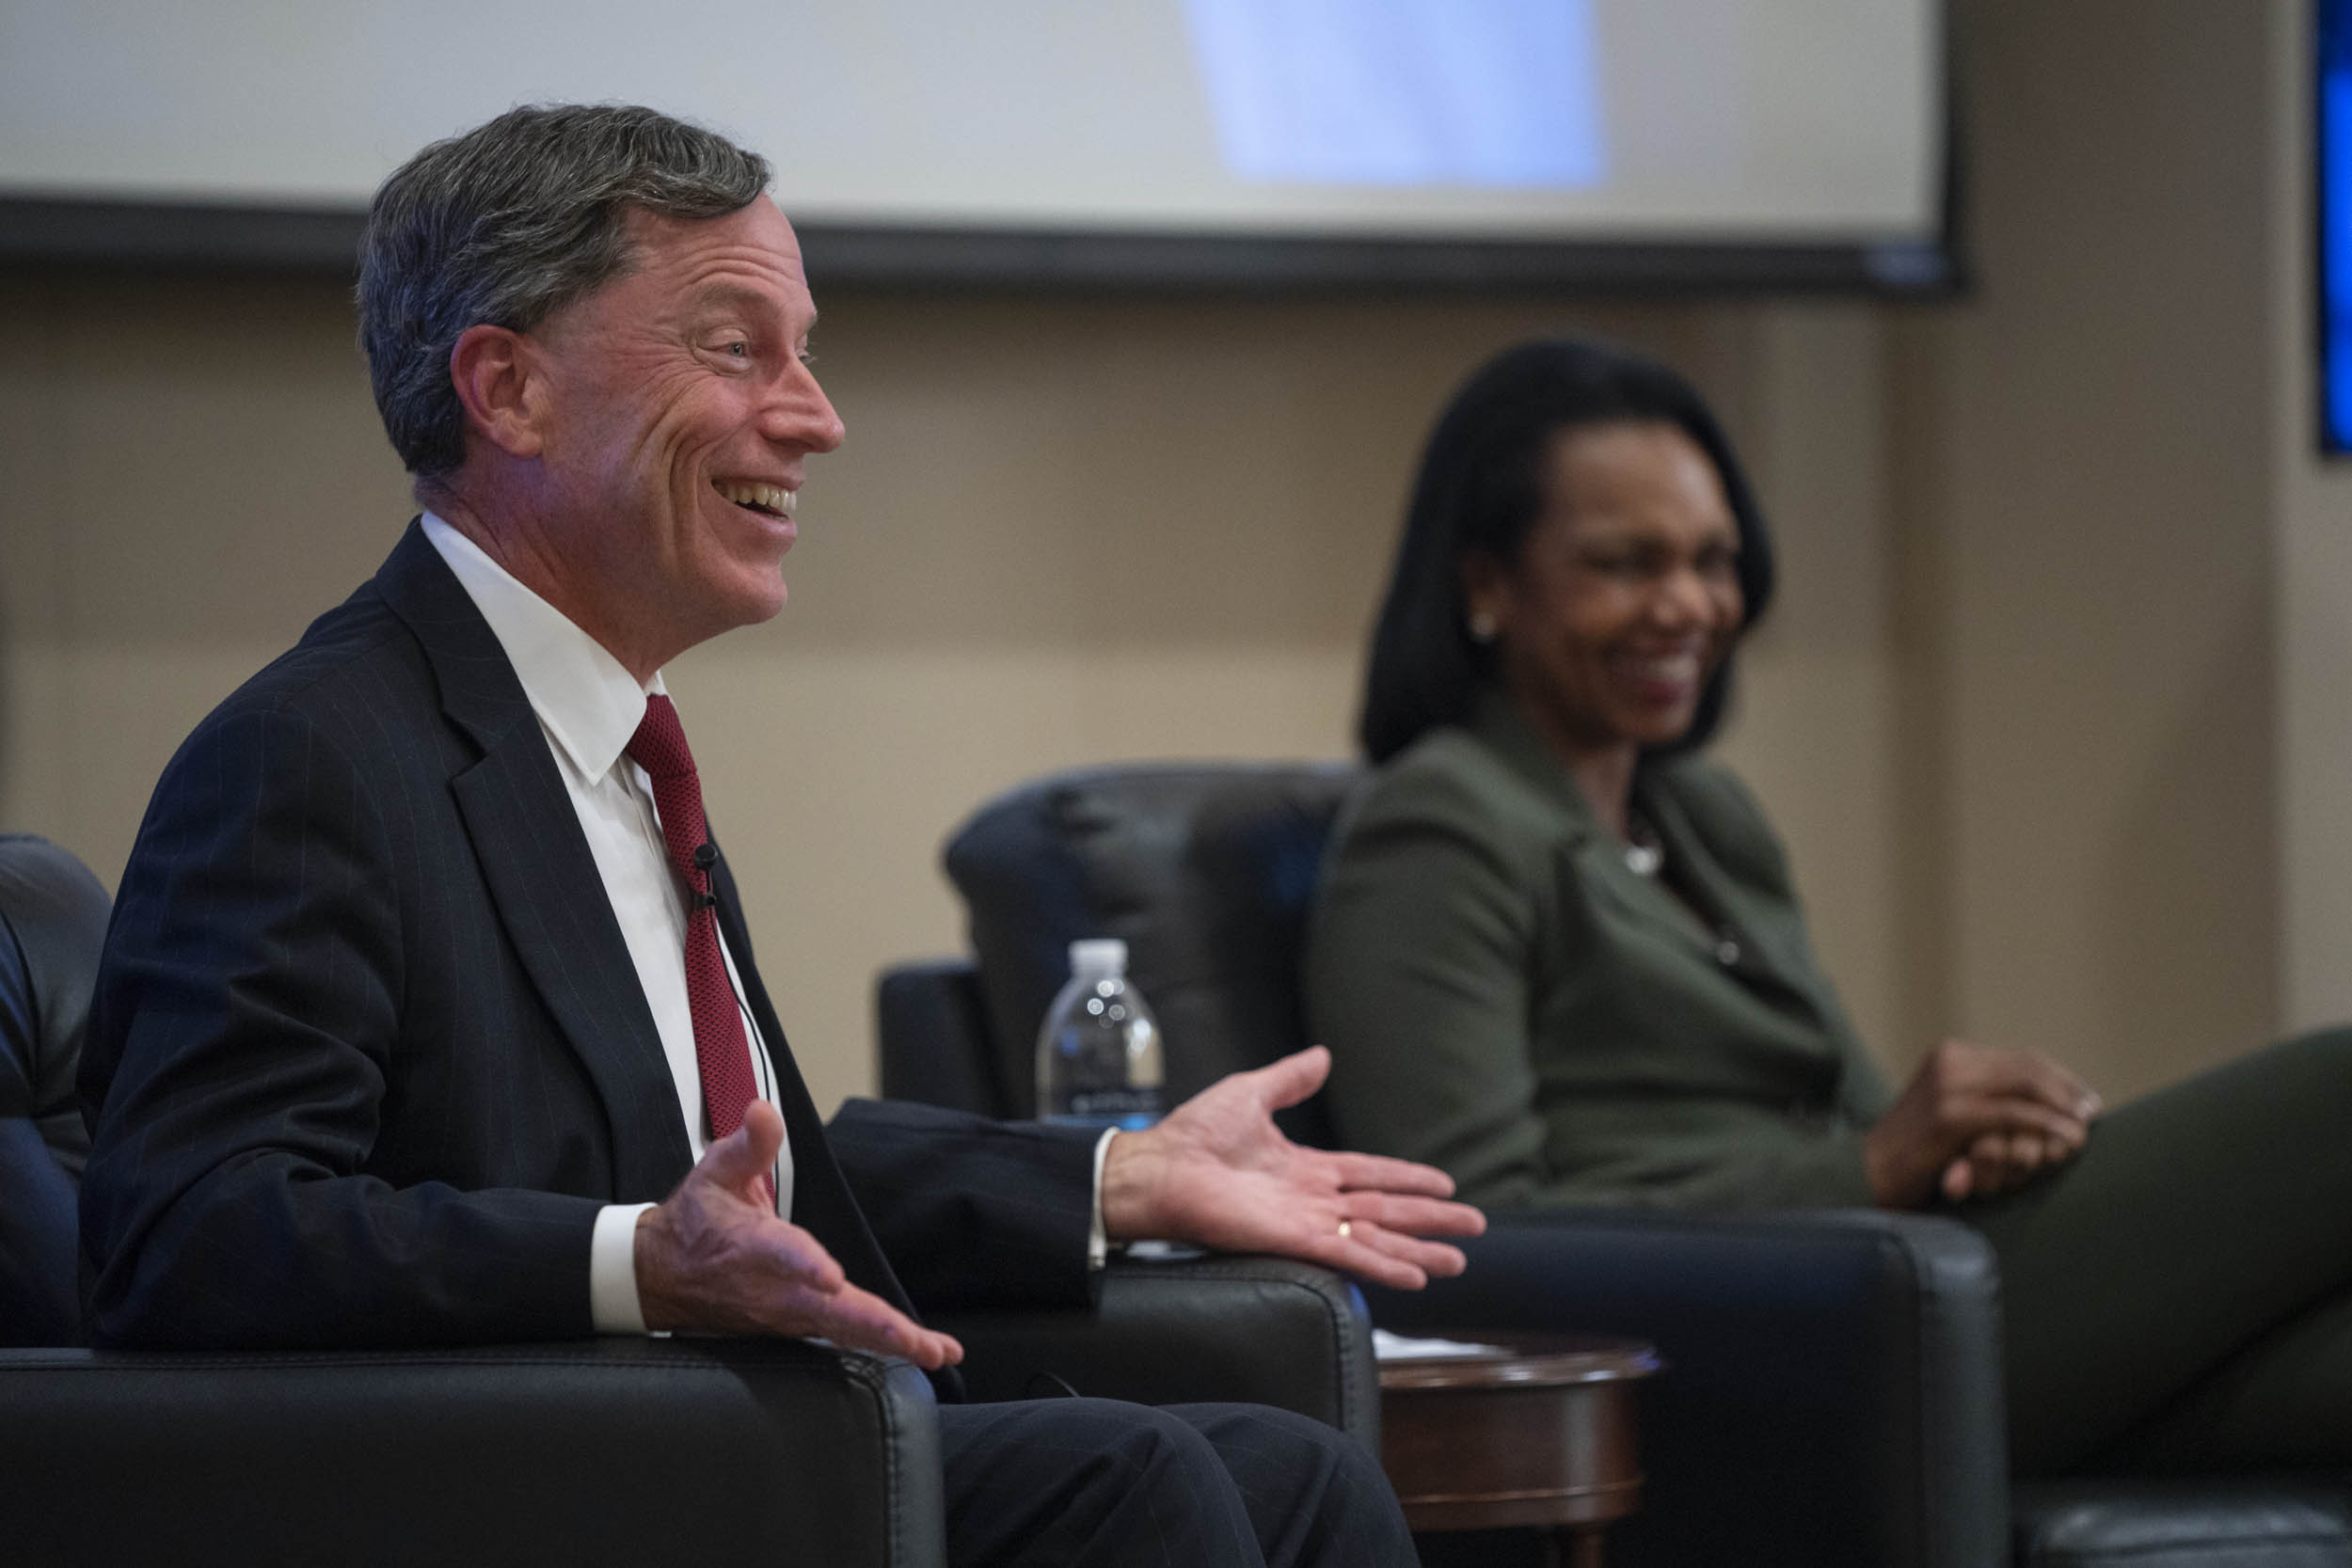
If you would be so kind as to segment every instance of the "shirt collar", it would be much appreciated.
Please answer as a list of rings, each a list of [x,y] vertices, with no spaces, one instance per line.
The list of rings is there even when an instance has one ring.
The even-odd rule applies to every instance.
[[[456,529],[428,510],[421,516],[422,531],[483,615],[515,670],[534,714],[575,768],[591,783],[601,780],[622,754],[644,718],[648,695],[666,690],[659,671],[644,687],[594,638],[514,577]]]

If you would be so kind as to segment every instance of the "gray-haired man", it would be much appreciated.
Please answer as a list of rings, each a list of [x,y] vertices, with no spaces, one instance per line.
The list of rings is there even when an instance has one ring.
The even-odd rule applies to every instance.
[[[1079,1303],[1105,1238],[1154,1234],[1311,1258],[1402,1287],[1462,1264],[1438,1237],[1480,1225],[1426,1167],[1294,1148],[1268,1113],[1312,1091],[1327,1064],[1317,1052],[1225,1081],[1147,1132],[1106,1138],[855,1101],[821,1128],[768,1003],[660,666],[709,636],[776,613],[805,458],[838,445],[843,428],[804,362],[814,312],[792,230],[765,194],[766,165],[718,137],[641,108],[521,109],[412,159],[378,193],[362,264],[361,327],[384,420],[427,508],[374,578],[199,725],[163,778],[124,879],[95,1007],[83,1091],[96,1128],[83,1198],[94,1336],[120,1343],[254,1346],[443,1341],[683,1328],[818,1335],[946,1368],[961,1349],[914,1318],[912,1300]],[[1402,1562],[1412,1555],[1393,1501],[1369,1456],[1312,1423],[1244,1406],[1159,1412],[1093,1401],[943,1409],[951,1554],[963,1562]]]

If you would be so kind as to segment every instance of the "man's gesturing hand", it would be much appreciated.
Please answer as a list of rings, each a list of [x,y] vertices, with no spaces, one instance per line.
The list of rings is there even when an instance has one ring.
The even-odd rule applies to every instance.
[[[1105,1233],[1114,1240],[1166,1238],[1227,1250],[1282,1254],[1318,1262],[1392,1288],[1420,1289],[1431,1275],[1459,1275],[1466,1262],[1460,1250],[1423,1237],[1477,1235],[1486,1226],[1477,1209],[1449,1201],[1454,1183],[1441,1170],[1398,1159],[1310,1149],[1291,1143],[1274,1125],[1270,1113],[1304,1100],[1321,1085],[1331,1065],[1328,1053],[1319,1045],[1256,1070],[1232,1074],[1182,1104],[1151,1130],[1120,1133],[1110,1141],[1102,1185]]]
[[[753,1102],[739,1130],[714,1144],[668,1200],[642,1213],[634,1238],[634,1264],[643,1316],[648,1329],[818,1337],[848,1348],[902,1356],[929,1371],[962,1360],[962,1349],[952,1338],[927,1330],[886,1302],[849,1283],[840,1266],[807,1231],[776,1216],[768,1182],[785,1134],[780,1115],[766,1101]]]

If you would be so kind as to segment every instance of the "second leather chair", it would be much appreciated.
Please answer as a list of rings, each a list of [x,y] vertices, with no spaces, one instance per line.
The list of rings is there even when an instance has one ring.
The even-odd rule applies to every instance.
[[[2000,1385],[1998,1280],[1990,1250],[1972,1230],[1942,1218],[1854,1210],[1737,1218],[1593,1211],[1499,1215],[1464,1275],[1415,1295],[1373,1293],[1374,1320],[1409,1331],[1539,1328],[1629,1334],[1656,1342],[1670,1370],[1644,1394],[1645,1506],[1611,1534],[1613,1563],[1767,1561],[1880,1568],[1987,1568],[2009,1560],[2036,1568],[2161,1560],[2173,1568],[2303,1568],[2352,1564],[2343,1479],[2138,1481],[2090,1477],[2010,1489]],[[946,845],[946,868],[968,905],[976,959],[913,964],[883,974],[878,991],[885,1094],[1020,1116],[1030,1111],[1030,1043],[1075,937],[1116,936],[1128,942],[1132,975],[1160,1015],[1172,1097],[1302,1046],[1296,961],[1326,836],[1356,771],[1343,765],[1169,765],[1082,769],[1037,780],[981,807]],[[1311,1138],[1325,1130],[1311,1104],[1292,1131]]]

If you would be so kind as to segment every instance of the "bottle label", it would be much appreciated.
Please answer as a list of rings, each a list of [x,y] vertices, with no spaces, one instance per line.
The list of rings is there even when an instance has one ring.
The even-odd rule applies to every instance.
[[[1126,1087],[1080,1090],[1070,1095],[1066,1113],[1073,1118],[1121,1125],[1146,1126],[1160,1115],[1160,1097],[1156,1087]]]
[[[1038,1119],[1052,1125],[1081,1127],[1098,1130],[1114,1129],[1124,1132],[1140,1132],[1152,1127],[1160,1118],[1156,1113],[1135,1113],[1117,1117],[1105,1116],[1089,1117],[1070,1115],[1049,1115]]]

